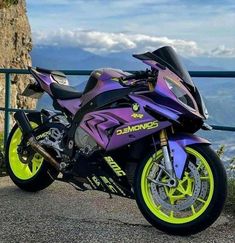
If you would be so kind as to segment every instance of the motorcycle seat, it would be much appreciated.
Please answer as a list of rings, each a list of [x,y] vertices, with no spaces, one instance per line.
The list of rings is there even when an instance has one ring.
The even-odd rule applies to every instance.
[[[76,89],[71,86],[56,83],[52,83],[50,86],[51,91],[53,96],[57,99],[64,100],[80,98],[83,94],[82,92],[78,92]]]

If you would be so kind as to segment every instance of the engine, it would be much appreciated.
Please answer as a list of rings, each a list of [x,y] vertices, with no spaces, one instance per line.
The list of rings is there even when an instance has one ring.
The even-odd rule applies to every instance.
[[[98,149],[99,149],[99,147],[98,145],[92,137],[86,132],[81,128],[79,126],[76,130],[75,135],[75,143],[80,150],[83,154],[89,155]]]
[[[42,137],[44,138],[40,139],[40,144],[52,149],[57,153],[57,158],[61,158],[63,153],[63,145],[62,143],[64,134],[66,130],[66,128],[63,124],[59,123],[51,123],[47,125],[50,126],[50,127],[47,133],[44,134],[47,135]],[[37,138],[38,140],[38,137]]]

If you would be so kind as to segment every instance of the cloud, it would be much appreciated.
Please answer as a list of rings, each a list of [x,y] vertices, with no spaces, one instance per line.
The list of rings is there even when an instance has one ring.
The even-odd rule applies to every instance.
[[[230,57],[235,56],[235,48],[228,48],[224,46],[220,46],[211,50],[205,50],[198,46],[198,45],[195,41],[191,41],[180,39],[171,39],[167,37],[152,36],[144,34],[117,33],[113,33],[96,31],[89,31],[80,29],[72,30],[59,29],[59,30],[51,32],[33,32],[34,41],[36,45],[46,45],[69,46],[77,47],[93,52],[101,54],[111,52],[119,52],[123,51],[140,52],[154,50],[162,46],[167,45],[173,46],[178,52],[180,54],[184,56],[221,56]]]
[[[216,48],[211,50],[211,53],[210,51],[209,55],[214,56],[228,56],[232,57],[233,56],[234,58],[235,54],[235,48],[228,48],[223,45],[220,46]]]

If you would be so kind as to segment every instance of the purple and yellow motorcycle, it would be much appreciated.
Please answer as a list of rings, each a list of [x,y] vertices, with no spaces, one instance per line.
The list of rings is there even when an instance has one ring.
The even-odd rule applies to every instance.
[[[9,136],[6,152],[6,167],[11,178],[16,185],[26,191],[38,191],[46,188],[55,180],[61,180],[70,183],[77,189],[83,191],[91,189],[107,192],[111,198],[112,194],[135,199],[142,214],[154,227],[171,234],[186,235],[196,233],[208,227],[217,219],[221,212],[226,198],[226,175],[224,167],[216,154],[210,147],[210,142],[193,134],[200,129],[210,130],[210,126],[203,122],[208,116],[202,97],[173,49],[166,46],[155,51],[133,56],[151,67],[145,71],[130,73],[115,69],[107,68],[94,70],[90,76],[83,93],[68,85],[68,81],[64,73],[37,68],[28,68],[36,82],[28,85],[23,95],[36,98],[45,92],[49,94],[53,101],[54,111],[44,109],[40,111],[27,114],[20,110],[14,114],[16,122]]]

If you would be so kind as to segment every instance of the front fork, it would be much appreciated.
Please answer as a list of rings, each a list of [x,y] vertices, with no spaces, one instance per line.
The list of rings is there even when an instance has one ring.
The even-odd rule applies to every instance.
[[[165,129],[162,129],[159,134],[160,138],[160,145],[162,149],[163,153],[165,168],[165,173],[169,176],[168,185],[168,186],[173,187],[177,185],[177,182],[175,174],[173,167],[173,163],[171,157],[171,156],[168,149],[168,139],[167,134]],[[154,85],[150,82],[148,82],[150,92],[154,90]]]
[[[176,178],[175,173],[173,167],[173,163],[171,158],[171,154],[169,153],[168,144],[168,139],[167,134],[165,129],[161,130],[159,135],[160,137],[160,145],[162,149],[163,153],[165,168],[166,171],[165,171],[168,175],[170,179],[169,180],[168,185],[171,186],[176,186],[177,181]]]

